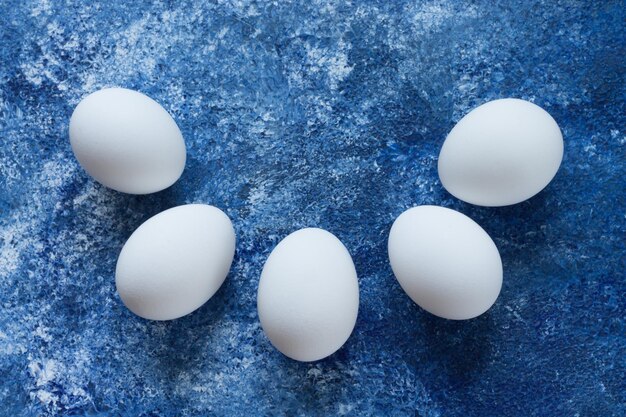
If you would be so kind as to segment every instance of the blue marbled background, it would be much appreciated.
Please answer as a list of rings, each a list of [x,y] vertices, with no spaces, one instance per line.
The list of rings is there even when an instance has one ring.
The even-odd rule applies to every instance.
[[[622,416],[626,414],[625,156],[625,5],[623,1],[363,1],[359,2],[135,1],[4,1],[0,5],[0,409],[2,416],[61,415],[217,415]],[[356,329],[344,348],[328,359],[308,365],[290,361],[273,349],[259,327],[255,297],[260,271],[269,252],[282,237],[303,226],[323,227],[339,236],[353,255],[361,286],[361,305]],[[237,253],[230,276],[218,294],[193,315],[168,323],[144,321],[125,309],[114,289],[114,266],[123,242],[140,223],[163,209],[189,202],[206,202],[226,210],[238,233]],[[436,172],[437,153],[447,132],[470,108],[502,96],[528,99],[547,109],[561,125],[565,140],[565,161],[553,182],[537,197],[511,208],[487,209],[464,204],[443,191]],[[450,322],[430,316],[412,303],[393,278],[386,255],[386,236],[395,217],[411,206],[428,203],[452,207],[472,217],[490,233],[501,251],[505,272],[502,294],[489,313],[468,322]],[[138,89],[159,101],[175,117],[188,143],[188,163],[181,180],[168,190],[149,196],[126,196],[93,183],[73,158],[67,136],[68,118],[81,97],[107,85]]]

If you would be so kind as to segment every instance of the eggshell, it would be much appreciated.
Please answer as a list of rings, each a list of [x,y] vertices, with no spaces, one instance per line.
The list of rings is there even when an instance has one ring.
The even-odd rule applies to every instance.
[[[438,168],[440,179],[444,187],[454,196],[469,203],[484,206],[505,206],[521,202],[535,195],[548,185],[557,172],[563,157],[563,140],[561,132],[555,120],[545,110],[534,104],[520,99],[502,99],[489,102],[474,109],[459,121],[446,138],[439,155]]]
[[[332,234],[324,230],[315,228],[305,228],[292,233],[280,242],[272,252],[266,262],[262,272],[258,290],[258,311],[262,328],[272,344],[281,352],[290,358],[300,361],[314,361],[327,357],[339,349],[348,339],[355,325],[359,303],[359,291],[356,271],[350,255],[344,245]]]
[[[193,312],[211,298],[223,283],[229,271],[235,251],[235,235],[231,222],[225,213],[215,207],[202,204],[191,204],[172,208],[153,216],[136,229],[125,244],[119,256],[116,269],[116,288],[123,302],[132,312],[146,319],[159,320],[171,320]]]
[[[459,320],[473,318],[487,311],[495,302],[500,292],[502,284],[502,264],[498,250],[491,238],[480,226],[467,216],[453,210],[436,206],[418,206],[405,211],[394,222],[389,235],[388,250],[392,270],[401,286],[414,302],[427,311],[443,318]]]
[[[118,191],[134,194],[146,194],[162,190],[172,185],[182,174],[186,160],[185,144],[181,132],[172,117],[155,101],[141,93],[123,88],[107,88],[93,93],[84,98],[75,109],[70,119],[69,132],[71,147],[80,164],[95,180],[108,187]]]

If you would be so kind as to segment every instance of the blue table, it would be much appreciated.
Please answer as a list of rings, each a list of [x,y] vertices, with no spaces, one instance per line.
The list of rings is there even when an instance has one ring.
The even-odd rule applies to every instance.
[[[622,416],[626,414],[625,106],[626,7],[622,1],[413,1],[293,2],[203,1],[8,1],[0,6],[0,415],[249,416],[253,415]],[[310,365],[291,361],[274,350],[259,327],[255,295],[262,266],[271,249],[286,235],[304,226],[322,227],[337,235],[351,252],[359,275],[362,302],[355,331],[344,347],[330,358]],[[189,202],[209,203],[224,209],[234,222],[238,240],[235,262],[224,286],[203,308],[173,322],[149,322],[127,311],[114,290],[114,267],[122,244],[139,224],[164,209]],[[501,97],[521,97],[542,106],[558,121],[565,139],[565,159],[554,181],[536,197],[516,206],[493,209],[464,204],[443,190],[436,171],[438,151],[449,129],[474,106]],[[432,317],[411,302],[394,279],[387,259],[386,242],[391,223],[403,210],[418,204],[437,204],[456,209],[475,219],[492,236],[502,255],[505,273],[501,296],[489,313],[470,321],[454,322]],[[182,178],[168,190],[148,196],[123,195],[94,183],[78,165],[71,152],[67,132],[70,113],[83,96],[109,85],[141,90],[161,103],[178,122],[188,145],[188,162]]]

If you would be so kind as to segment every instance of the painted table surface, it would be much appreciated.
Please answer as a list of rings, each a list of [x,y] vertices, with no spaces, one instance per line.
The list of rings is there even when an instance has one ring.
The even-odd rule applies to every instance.
[[[622,416],[626,414],[625,155],[625,9],[623,1],[474,1],[249,2],[243,1],[154,2],[2,1],[0,11],[0,414],[8,416],[55,415],[116,415],[135,416],[218,415]],[[309,365],[291,361],[273,349],[260,327],[256,311],[256,293],[261,268],[271,249],[286,235],[304,226],[322,227],[337,235],[351,252],[359,275],[361,302],[355,331],[344,347],[330,358]],[[134,316],[122,305],[114,287],[114,267],[123,243],[138,225],[163,209],[190,202],[210,203],[223,209],[233,220],[238,240],[235,260],[226,283],[207,304],[189,316],[170,322],[150,322]],[[481,208],[460,202],[442,189],[436,170],[438,151],[448,131],[470,108],[500,97],[521,97],[544,107],[558,122],[565,138],[565,159],[553,183],[528,202],[505,208]],[[410,301],[393,277],[385,249],[391,222],[404,210],[418,204],[437,204],[456,209],[475,219],[492,236],[501,253],[505,272],[502,293],[491,311],[476,319],[457,323],[432,317]],[[91,180],[75,161],[67,137],[68,121],[74,107],[86,94],[110,85],[140,90],[160,102],[178,122],[188,146],[188,163],[181,179],[168,190],[145,196],[124,195],[107,189]]]

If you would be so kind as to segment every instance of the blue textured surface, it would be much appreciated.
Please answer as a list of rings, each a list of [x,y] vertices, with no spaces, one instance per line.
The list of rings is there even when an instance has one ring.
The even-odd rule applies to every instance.
[[[223,415],[622,416],[626,414],[625,156],[625,6],[623,1],[452,1],[274,2],[218,1],[210,2],[68,1],[2,1],[0,9],[0,412],[1,416],[55,415]],[[287,234],[303,226],[318,226],[337,234],[353,255],[361,286],[360,312],[355,332],[341,351],[319,363],[303,364],[288,360],[273,349],[259,327],[255,297],[261,266],[274,245]],[[139,224],[163,209],[189,202],[206,202],[226,210],[238,234],[237,254],[229,277],[216,296],[194,314],[169,323],[144,321],[125,309],[114,289],[114,266],[123,242]],[[565,138],[565,161],[553,182],[538,196],[513,207],[492,209],[469,206],[448,195],[437,180],[436,159],[442,141],[455,122],[474,106],[502,96],[528,99],[547,109],[560,124]],[[386,236],[395,217],[410,206],[424,203],[445,205],[470,215],[489,232],[501,251],[505,272],[502,294],[489,313],[468,322],[449,322],[429,315],[410,302],[393,277],[386,257]],[[188,163],[181,180],[168,190],[149,196],[125,196],[93,183],[73,158],[67,136],[69,115],[83,96],[107,85],[138,89],[160,102],[176,119],[188,144]]]

